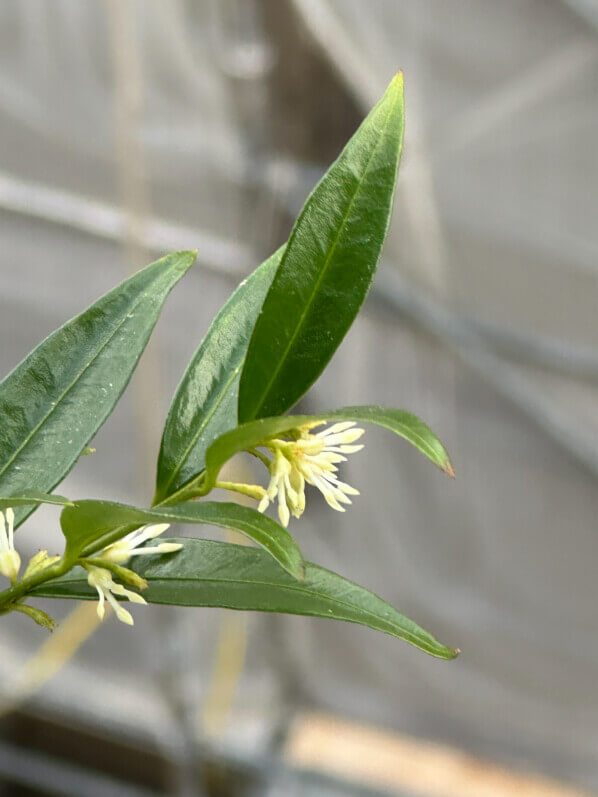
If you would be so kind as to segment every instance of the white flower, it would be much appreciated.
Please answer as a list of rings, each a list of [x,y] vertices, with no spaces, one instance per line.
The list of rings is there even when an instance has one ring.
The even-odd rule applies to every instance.
[[[299,518],[305,509],[305,482],[318,488],[329,505],[337,511],[345,511],[343,504],[351,504],[350,495],[358,495],[359,491],[337,478],[338,464],[347,460],[346,454],[354,453],[362,449],[364,445],[353,445],[365,431],[356,427],[355,422],[348,421],[337,423],[315,434],[310,431],[323,422],[315,422],[299,427],[297,439],[290,441],[273,439],[264,444],[273,452],[274,457],[269,466],[271,477],[265,496],[257,509],[263,512],[278,495],[278,515],[283,526],[287,527],[291,514]]]
[[[14,549],[14,512],[12,508],[7,508],[5,514],[0,510],[0,572],[5,576],[10,579],[13,584],[16,582],[21,563],[20,554]]]
[[[99,597],[97,612],[100,619],[103,620],[105,613],[105,599],[107,599],[115,612],[118,619],[126,624],[130,625],[134,624],[133,618],[130,613],[119,604],[114,595],[119,595],[127,598],[134,603],[145,604],[147,603],[142,596],[128,589],[114,581],[109,570],[89,564],[86,568],[88,572],[88,583],[97,590]]]
[[[171,553],[181,549],[183,545],[179,543],[160,543],[154,546],[140,547],[143,543],[160,535],[169,528],[169,524],[146,525],[128,534],[118,541],[107,546],[98,553],[92,561],[106,562],[106,568],[90,563],[84,565],[88,572],[88,583],[98,591],[99,597],[97,612],[101,620],[105,613],[105,598],[110,603],[119,620],[129,625],[133,625],[133,619],[130,613],[119,604],[114,595],[126,597],[132,602],[146,604],[145,599],[137,593],[127,589],[114,580],[108,567],[112,568],[117,576],[141,588],[147,586],[146,582],[134,573],[119,566],[133,556]]]
[[[118,564],[123,563],[133,556],[171,553],[179,550],[184,546],[179,543],[161,543],[155,546],[140,548],[143,543],[160,535],[169,528],[169,524],[157,524],[145,526],[128,534],[116,542],[111,544],[98,553],[96,557],[108,562]]]

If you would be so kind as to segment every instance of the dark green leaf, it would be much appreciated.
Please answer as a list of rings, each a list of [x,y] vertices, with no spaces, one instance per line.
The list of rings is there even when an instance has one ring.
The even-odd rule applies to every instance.
[[[163,434],[157,469],[157,483],[154,503],[160,503],[204,468],[206,447],[219,435],[236,426],[239,377],[251,333],[265,296],[282,256],[282,247],[240,284],[215,319],[189,365],[177,390],[169,411]]]
[[[304,574],[304,566],[301,553],[296,543],[287,531],[274,521],[251,508],[232,503],[218,502],[185,503],[148,510],[111,502],[84,500],[66,508],[61,515],[61,526],[67,541],[67,555],[74,558],[82,553],[84,549],[93,548],[94,552],[103,546],[102,538],[112,533],[115,528],[163,522],[170,523],[184,523],[219,526],[241,532],[263,548],[285,569],[295,578],[302,579]]]
[[[402,639],[431,655],[445,659],[455,658],[459,651],[444,646],[428,633],[376,595],[328,570],[307,562],[304,583],[298,583],[277,567],[267,555],[257,549],[208,540],[178,539],[185,547],[177,556],[149,557],[138,563],[137,572],[148,581],[149,588],[142,594],[151,603],[191,606],[215,607],[306,615],[357,623]],[[77,567],[62,579],[42,585],[33,594],[44,597],[94,599],[98,594],[87,585],[86,574]]]
[[[209,448],[206,455],[206,472],[202,488],[204,492],[213,487],[224,463],[237,453],[258,446],[261,442],[273,437],[286,434],[293,429],[306,423],[348,420],[375,424],[387,428],[409,441],[442,470],[452,476],[454,472],[448,455],[439,440],[426,424],[414,415],[406,411],[373,406],[357,406],[339,409],[316,415],[284,416],[262,419],[244,424],[218,438]]]
[[[239,422],[285,413],[300,398],[323,371],[357,315],[371,284],[388,227],[403,137],[404,117],[402,76],[400,72],[308,199],[296,223],[252,334],[239,386]]]
[[[0,497],[0,510],[22,506],[46,504],[65,506],[73,506],[72,502],[68,499],[60,495],[52,494],[39,493],[35,491],[24,491],[19,494],[6,497]]]
[[[53,333],[25,358],[0,384],[0,489],[3,494],[16,494],[29,489],[50,492],[68,473],[88,443],[113,409],[125,388],[153,329],[166,296],[195,260],[195,252],[179,252],[159,260],[121,284],[82,313]],[[22,510],[16,514],[20,523],[33,509]]]

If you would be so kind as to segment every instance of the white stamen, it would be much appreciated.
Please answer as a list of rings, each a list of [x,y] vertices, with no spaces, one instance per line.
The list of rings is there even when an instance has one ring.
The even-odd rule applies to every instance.
[[[105,614],[105,600],[107,600],[113,609],[118,619],[126,624],[130,625],[134,624],[133,618],[129,612],[121,606],[114,596],[119,595],[125,597],[132,602],[140,604],[146,604],[145,599],[140,595],[128,589],[114,581],[111,574],[107,569],[95,566],[88,566],[88,583],[97,590],[99,597],[97,611],[98,617],[103,621]]]
[[[14,512],[11,508],[7,508],[5,514],[0,510],[0,573],[9,578],[12,583],[16,583],[21,564],[21,559],[19,554],[14,547]]]
[[[8,527],[8,537],[9,547],[14,549],[14,512],[12,508],[6,508],[6,516]]]
[[[140,548],[147,540],[156,538],[169,528],[169,524],[156,524],[146,526],[129,533],[120,540],[107,546],[97,554],[97,557],[111,563],[120,564],[126,562],[130,557],[140,555],[170,553],[180,550],[184,545],[177,543],[162,543],[157,546],[145,548]]]
[[[0,550],[7,550],[9,547],[8,539],[6,530],[4,513],[0,510]]]

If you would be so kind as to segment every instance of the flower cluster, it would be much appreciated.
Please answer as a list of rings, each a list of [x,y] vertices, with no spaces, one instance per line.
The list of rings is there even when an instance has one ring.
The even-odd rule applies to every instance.
[[[346,455],[362,450],[363,445],[354,445],[365,431],[350,421],[337,423],[315,434],[310,430],[324,423],[320,421],[304,424],[296,429],[292,441],[276,438],[263,442],[262,446],[268,449],[274,457],[268,463],[270,482],[258,508],[263,513],[272,501],[278,500],[278,515],[283,526],[288,526],[291,515],[299,519],[305,508],[305,483],[317,487],[329,505],[337,511],[345,511],[345,505],[352,503],[349,496],[359,495],[359,491],[338,479],[338,465],[347,459]]]
[[[247,485],[216,481],[216,486],[238,491],[259,500],[259,512],[265,512],[271,502],[277,501],[280,523],[287,528],[291,515],[298,519],[303,514],[306,504],[305,487],[309,484],[319,489],[328,504],[337,511],[344,512],[347,505],[352,503],[350,498],[360,492],[338,478],[339,464],[347,460],[347,455],[361,450],[363,445],[355,443],[365,432],[352,421],[338,422],[318,432],[312,430],[324,424],[323,420],[306,423],[291,430],[282,437],[276,437],[261,441],[256,447],[268,450],[268,455],[252,450],[268,468],[271,478],[266,489],[257,485]],[[107,601],[121,622],[133,625],[133,618],[118,600],[117,596],[135,603],[146,604],[145,599],[137,592],[127,588],[124,584],[143,591],[148,583],[139,575],[122,565],[133,557],[177,552],[183,547],[180,543],[164,542],[143,547],[145,543],[161,535],[169,528],[169,524],[155,524],[141,527],[102,549],[97,553],[79,560],[87,572],[88,584],[98,592],[97,615],[104,620]],[[21,564],[20,556],[14,547],[14,511],[10,508],[0,512],[0,572],[16,584]],[[52,557],[44,550],[33,556],[26,569],[25,578],[56,562],[61,557]]]
[[[157,524],[145,526],[132,532],[116,542],[107,546],[91,559],[83,564],[88,573],[88,584],[97,590],[99,597],[97,613],[101,620],[105,614],[105,601],[107,600],[120,621],[132,626],[134,622],[130,613],[120,605],[114,595],[125,597],[131,602],[145,604],[147,603],[141,595],[125,587],[114,580],[113,574],[140,589],[144,589],[148,585],[143,579],[132,571],[120,566],[130,558],[136,556],[171,553],[180,550],[183,544],[163,542],[157,545],[140,548],[143,543],[160,535],[169,528],[169,524]]]

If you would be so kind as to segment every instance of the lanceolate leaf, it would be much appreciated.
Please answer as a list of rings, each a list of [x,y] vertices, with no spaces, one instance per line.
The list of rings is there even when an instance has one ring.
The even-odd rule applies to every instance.
[[[284,572],[262,551],[241,546],[207,540],[179,539],[173,541],[184,543],[184,550],[175,556],[138,558],[136,571],[148,581],[149,587],[142,595],[151,603],[213,607],[307,615],[357,623],[402,639],[431,655],[445,659],[456,658],[458,651],[444,646],[418,625],[371,592],[326,569],[307,563],[304,583],[299,583]],[[44,597],[94,599],[98,594],[88,586],[85,573],[77,567],[62,579],[44,584],[33,593]]]
[[[6,497],[0,497],[0,511],[9,508],[14,508],[18,506],[27,506],[43,504],[47,504],[63,506],[73,506],[72,502],[68,499],[60,495],[40,493],[33,491],[28,491],[19,494]]]
[[[296,223],[252,334],[239,387],[239,422],[285,413],[300,398],[322,372],[351,325],[370,287],[388,227],[402,143],[404,122],[402,76],[400,72],[308,199]]]
[[[178,252],[155,262],[120,285],[48,337],[11,372],[0,385],[0,492],[5,495],[32,489],[48,493],[65,477],[98,429],[109,415],[125,388],[153,329],[166,296],[195,260],[195,252]],[[19,510],[17,517],[20,523],[33,508]]]
[[[290,534],[279,524],[253,509],[238,504],[221,502],[182,503],[166,507],[147,510],[112,502],[85,500],[63,510],[61,517],[61,526],[67,541],[67,555],[74,558],[84,552],[95,551],[103,547],[103,539],[119,527],[137,526],[149,523],[184,523],[219,526],[241,532],[259,545],[296,579],[302,579],[304,575],[304,564],[300,550]]]
[[[241,283],[215,319],[189,365],[177,390],[169,411],[163,434],[157,469],[157,485],[154,503],[160,503],[204,468],[206,447],[219,435],[236,426],[239,377],[251,333],[265,296],[282,256],[282,247],[252,273],[249,278]]]
[[[414,415],[403,410],[393,409],[374,406],[357,406],[339,409],[316,415],[296,415],[262,419],[244,424],[220,437],[209,447],[206,457],[206,471],[202,488],[204,492],[215,485],[218,474],[224,463],[237,453],[260,445],[260,443],[274,436],[284,435],[293,429],[306,423],[347,420],[376,424],[392,431],[409,441],[442,470],[452,476],[454,472],[448,455],[442,444],[426,424]]]

